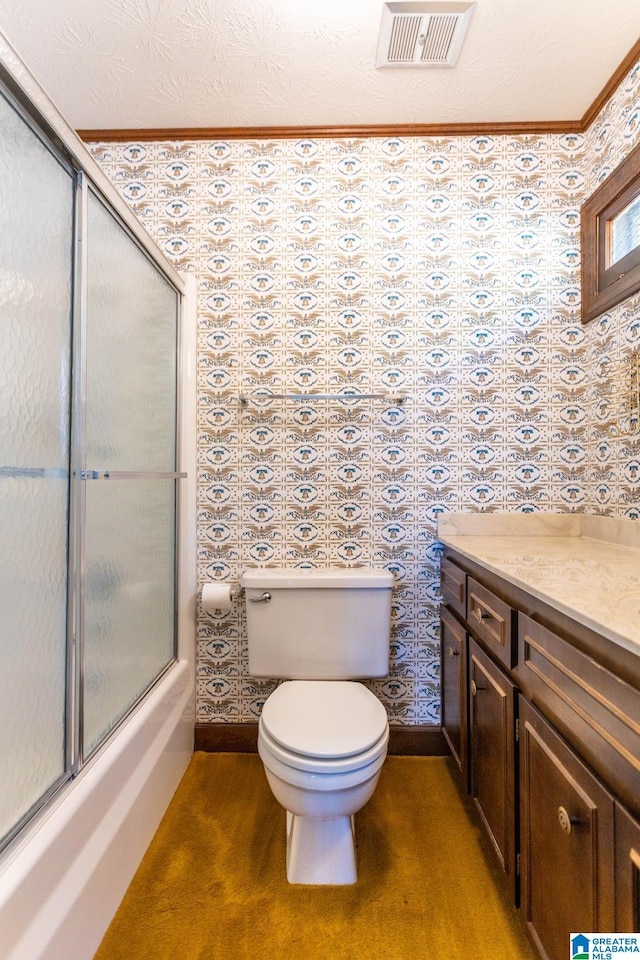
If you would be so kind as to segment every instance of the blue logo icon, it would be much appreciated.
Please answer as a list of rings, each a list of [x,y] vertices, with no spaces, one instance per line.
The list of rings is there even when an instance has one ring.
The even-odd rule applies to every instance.
[[[571,939],[571,960],[590,960],[590,942],[589,938],[582,934],[580,934]]]

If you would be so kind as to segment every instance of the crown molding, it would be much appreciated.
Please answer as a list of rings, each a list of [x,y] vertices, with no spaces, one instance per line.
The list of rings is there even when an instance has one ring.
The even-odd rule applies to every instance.
[[[609,80],[602,90],[584,114],[580,122],[581,132],[585,132],[615,92],[633,66],[640,58],[640,39],[638,39]]]
[[[190,128],[145,128],[78,130],[78,134],[84,142],[94,141],[143,142],[149,141],[242,140],[321,139],[325,138],[355,140],[367,138],[410,137],[449,137],[491,135],[537,135],[545,133],[558,133],[581,132],[580,121],[550,121],[545,123],[539,122],[436,124],[356,125],[244,127]]]

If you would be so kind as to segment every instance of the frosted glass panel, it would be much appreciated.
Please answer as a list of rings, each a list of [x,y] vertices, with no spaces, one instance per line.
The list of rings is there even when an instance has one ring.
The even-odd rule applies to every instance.
[[[84,752],[88,754],[140,696],[174,656],[174,520],[175,480],[129,480],[87,482],[87,529],[84,682]]]
[[[0,805],[0,837],[7,833],[65,772],[65,726],[67,551],[69,452],[71,270],[74,184],[71,176],[53,157],[7,101],[0,95],[0,482],[0,529],[3,535],[0,556]]]
[[[175,480],[153,478],[153,473],[175,472],[177,294],[98,199],[90,193],[88,241],[88,308],[86,345],[86,465],[89,470],[144,473],[146,477],[86,481],[86,591],[83,688],[83,746],[85,757],[139,698],[174,656],[174,582]]]
[[[87,465],[94,469],[175,471],[176,338],[177,294],[98,200],[89,194],[89,268],[87,350]]]

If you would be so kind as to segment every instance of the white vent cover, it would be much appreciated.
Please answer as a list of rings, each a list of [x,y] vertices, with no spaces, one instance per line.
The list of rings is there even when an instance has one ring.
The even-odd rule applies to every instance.
[[[384,3],[376,63],[376,67],[453,67],[457,61],[475,6],[475,2],[436,0],[392,0]]]

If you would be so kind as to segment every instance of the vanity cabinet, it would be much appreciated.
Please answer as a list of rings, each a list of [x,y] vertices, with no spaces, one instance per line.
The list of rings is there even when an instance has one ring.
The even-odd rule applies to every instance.
[[[570,933],[578,931],[635,932],[640,928],[640,658],[505,579],[497,577],[476,561],[446,546],[442,613],[443,730],[485,831],[502,869],[523,921],[543,960],[566,960]]]

